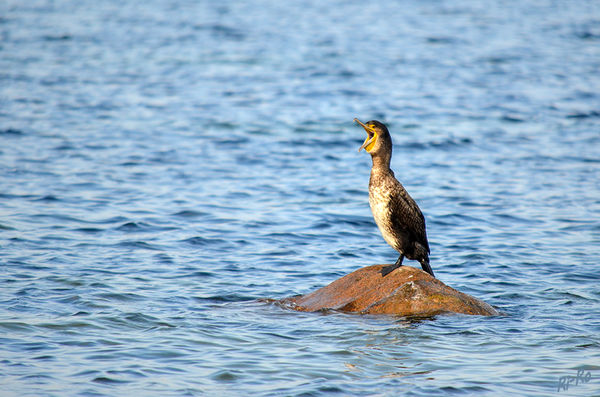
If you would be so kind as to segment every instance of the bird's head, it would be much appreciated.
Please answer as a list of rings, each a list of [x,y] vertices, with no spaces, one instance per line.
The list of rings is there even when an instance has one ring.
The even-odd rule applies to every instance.
[[[360,152],[363,148],[372,155],[379,154],[384,151],[391,153],[391,138],[387,127],[382,123],[376,120],[373,120],[363,123],[355,117],[354,121],[361,125],[365,130],[367,134],[367,137],[364,142],[358,150]]]

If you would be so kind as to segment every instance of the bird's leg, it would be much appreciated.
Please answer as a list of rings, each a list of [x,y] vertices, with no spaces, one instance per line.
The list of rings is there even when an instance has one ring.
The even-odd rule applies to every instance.
[[[394,265],[394,269],[399,267],[402,266],[403,258],[404,260],[404,255],[402,254],[401,253]]]
[[[404,256],[405,255],[401,254],[395,263],[396,264],[386,266],[381,269],[382,278],[383,277],[384,277],[391,272],[396,269],[402,266],[403,258],[404,260]]]

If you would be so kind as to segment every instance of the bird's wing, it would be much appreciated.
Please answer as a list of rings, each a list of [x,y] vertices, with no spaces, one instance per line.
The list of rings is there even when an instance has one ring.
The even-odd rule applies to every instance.
[[[390,198],[390,208],[392,212],[391,220],[395,230],[401,230],[409,236],[410,240],[419,243],[427,249],[427,252],[430,252],[426,232],[425,220],[423,215],[416,203],[399,182],[394,188]]]

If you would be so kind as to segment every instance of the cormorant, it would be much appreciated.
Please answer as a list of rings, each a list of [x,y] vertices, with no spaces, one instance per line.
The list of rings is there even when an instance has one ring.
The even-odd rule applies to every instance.
[[[429,248],[424,217],[418,206],[399,181],[395,178],[394,173],[390,168],[390,164],[392,153],[392,142],[390,134],[386,126],[375,119],[364,124],[356,118],[354,120],[362,126],[367,133],[367,137],[359,150],[365,149],[371,155],[373,163],[369,183],[369,203],[376,223],[383,237],[387,243],[401,254],[395,264],[384,267],[380,273],[385,276],[402,265],[403,257],[419,261],[424,270],[435,277],[429,262]]]

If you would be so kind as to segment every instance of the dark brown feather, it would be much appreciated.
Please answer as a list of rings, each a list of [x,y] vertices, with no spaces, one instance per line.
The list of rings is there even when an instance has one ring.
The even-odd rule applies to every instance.
[[[401,183],[394,179],[394,187],[391,193],[390,208],[391,212],[390,219],[393,228],[397,230],[403,230],[407,233],[411,243],[417,243],[423,246],[429,254],[430,251],[426,233],[425,219],[421,211],[416,203],[404,188]],[[421,259],[419,258],[411,258],[411,256],[407,251],[406,256],[410,259]]]

